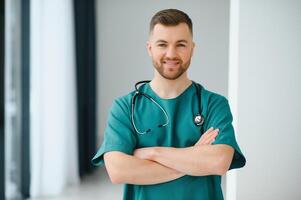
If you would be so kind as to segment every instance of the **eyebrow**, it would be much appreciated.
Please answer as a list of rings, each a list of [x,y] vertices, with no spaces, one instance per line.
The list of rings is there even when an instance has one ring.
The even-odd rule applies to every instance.
[[[184,40],[179,40],[175,43],[188,43],[188,41],[183,39]],[[156,43],[167,43],[167,41],[163,40],[160,40],[156,41]]]
[[[177,41],[177,43],[188,43],[188,41],[186,40],[181,40]]]
[[[167,43],[167,41],[163,40],[160,40],[156,41],[156,43]]]

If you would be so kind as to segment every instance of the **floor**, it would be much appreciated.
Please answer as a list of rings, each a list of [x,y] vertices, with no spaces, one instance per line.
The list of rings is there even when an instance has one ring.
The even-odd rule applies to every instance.
[[[107,174],[104,170],[104,168],[100,168],[99,170],[94,172],[93,174],[88,176],[83,179],[81,184],[78,186],[71,187],[66,189],[66,191],[61,195],[57,197],[45,198],[33,198],[27,200],[98,200],[96,199],[103,200],[122,200],[123,185],[115,185],[111,183]]]

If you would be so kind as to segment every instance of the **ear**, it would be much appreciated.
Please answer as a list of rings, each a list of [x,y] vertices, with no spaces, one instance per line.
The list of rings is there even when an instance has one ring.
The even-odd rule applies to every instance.
[[[191,57],[192,57],[194,53],[195,43],[196,42],[192,42],[192,46]]]
[[[151,45],[150,41],[147,41],[146,47],[149,55],[151,58],[152,53],[151,55]]]

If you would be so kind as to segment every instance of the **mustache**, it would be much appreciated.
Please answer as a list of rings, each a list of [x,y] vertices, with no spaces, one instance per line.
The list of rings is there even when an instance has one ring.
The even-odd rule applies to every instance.
[[[160,60],[161,62],[161,63],[169,61],[173,61],[177,62],[182,63],[182,60],[179,58],[171,58],[173,59],[169,58],[164,58]]]
[[[160,60],[169,61],[180,61],[182,59],[178,58],[163,58]]]

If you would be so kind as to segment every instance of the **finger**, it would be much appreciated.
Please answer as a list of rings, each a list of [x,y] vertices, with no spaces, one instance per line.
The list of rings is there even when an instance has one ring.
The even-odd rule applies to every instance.
[[[217,135],[209,142],[210,146],[214,141],[215,143],[216,138],[218,134],[217,132]]]
[[[215,130],[214,129],[212,126],[211,128],[206,131],[206,132],[202,134],[199,140],[199,141],[202,140],[206,139],[206,136],[207,138],[210,134],[211,133]]]
[[[205,142],[207,143],[211,143],[212,140],[215,139],[219,132],[219,129],[216,129],[207,137]]]
[[[201,140],[206,140],[210,137],[212,137],[210,136],[216,132],[213,131],[216,131],[212,128],[209,128],[211,129],[207,129],[209,130],[207,131],[201,136]]]
[[[219,130],[220,129],[215,129],[214,131],[209,134],[203,142],[206,144],[211,144],[213,139],[215,139],[218,134]]]
[[[208,134],[214,130],[214,128],[212,127],[208,129],[202,136],[204,136]]]
[[[195,145],[210,144],[210,140],[211,141],[213,137],[214,139],[216,135],[216,131],[214,130],[210,131],[212,132],[207,132],[206,135],[204,133],[199,140]]]

